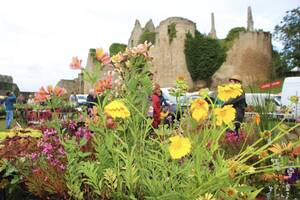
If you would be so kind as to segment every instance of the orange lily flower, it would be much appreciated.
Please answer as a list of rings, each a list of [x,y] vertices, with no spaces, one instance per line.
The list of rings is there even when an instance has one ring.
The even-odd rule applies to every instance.
[[[67,91],[63,88],[57,86],[57,87],[54,88],[54,95],[57,96],[61,96],[65,94],[66,92]]]
[[[72,63],[71,61],[70,68],[72,69],[76,69],[74,70],[78,69],[81,69],[82,67],[81,66],[82,60],[79,60],[77,56],[72,58]]]
[[[100,80],[98,81],[95,86],[95,91],[98,95],[99,94],[103,92],[107,89],[112,89],[112,75],[110,75],[106,78],[108,79]]]
[[[48,86],[47,87],[48,94],[52,94],[53,92],[53,86],[50,85]]]

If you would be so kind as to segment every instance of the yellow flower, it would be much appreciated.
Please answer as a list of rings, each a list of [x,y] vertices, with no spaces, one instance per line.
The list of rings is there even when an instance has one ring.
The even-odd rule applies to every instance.
[[[121,100],[116,100],[112,101],[112,102],[105,106],[104,111],[107,115],[112,117],[113,119],[118,118],[122,118],[124,119],[130,116],[130,113],[128,109]]]
[[[226,101],[232,98],[235,98],[241,95],[243,91],[241,85],[242,84],[229,84],[222,86],[218,86],[218,98],[223,101]]]
[[[261,118],[259,114],[257,112],[253,117],[252,119],[254,124],[255,123],[257,125],[259,125],[261,120]]]
[[[208,193],[207,193],[203,196],[199,196],[201,197],[197,198],[197,200],[216,200],[213,196],[212,194]]]
[[[123,57],[122,53],[119,52],[119,53],[113,56],[112,55],[112,59],[111,57],[113,63],[120,63],[123,59],[124,61],[124,55]]]
[[[299,101],[299,97],[297,96],[290,96],[289,99],[292,103],[297,104]]]
[[[208,115],[209,107],[208,103],[205,100],[201,99],[197,99],[192,102],[190,110],[191,110],[192,118],[199,122],[206,119]]]
[[[237,192],[235,188],[230,187],[226,189],[226,192],[229,197],[230,197],[234,196]]]
[[[170,138],[171,143],[169,147],[169,151],[171,155],[172,159],[179,159],[191,152],[191,144],[188,138],[187,138],[180,136],[177,135]]]
[[[97,48],[96,51],[96,56],[97,60],[100,60],[105,54],[104,50],[101,48]]]
[[[160,112],[160,119],[163,120],[168,116],[169,112]]]
[[[260,158],[264,158],[268,156],[269,155],[267,151],[265,151],[267,150],[263,151],[259,154]]]
[[[227,105],[222,108],[217,108],[214,110],[216,117],[216,125],[221,126],[223,122],[228,125],[230,123],[235,119],[236,110],[234,109],[232,105]]]

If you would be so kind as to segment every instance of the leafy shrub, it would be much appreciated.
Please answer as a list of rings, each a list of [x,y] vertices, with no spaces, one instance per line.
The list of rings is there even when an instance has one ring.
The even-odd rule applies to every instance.
[[[114,55],[115,55],[120,52],[124,52],[127,46],[127,45],[119,43],[114,43],[109,47],[109,51],[111,56]]]
[[[240,32],[246,32],[246,29],[243,27],[234,27],[236,28],[232,28],[227,35],[227,37],[223,40],[220,41],[223,48],[226,48],[224,49],[229,50],[232,46],[235,39],[238,38]]]
[[[168,30],[169,40],[170,44],[172,42],[175,37],[176,39],[176,32],[177,34],[176,27],[176,23],[170,23],[172,24],[168,25]]]
[[[139,44],[144,43],[146,41],[151,42],[153,45],[155,42],[156,34],[157,33],[153,32],[146,30],[146,32],[145,30],[141,36],[140,36],[139,40]]]
[[[193,80],[197,80],[206,79],[213,75],[217,69],[218,70],[221,65],[225,60],[225,56],[226,56],[224,48],[221,47],[218,41],[209,37],[205,36],[198,32],[196,32],[194,37],[189,33],[187,34],[185,44],[185,53],[188,69],[190,73]]]

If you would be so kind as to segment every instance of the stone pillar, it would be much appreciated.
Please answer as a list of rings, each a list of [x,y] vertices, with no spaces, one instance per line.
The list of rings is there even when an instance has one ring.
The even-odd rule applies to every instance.
[[[249,5],[247,15],[247,31],[254,31],[254,23],[252,13],[251,7]]]
[[[211,13],[211,30],[209,34],[208,34],[211,38],[216,39],[217,37],[215,26],[214,15],[214,13]]]

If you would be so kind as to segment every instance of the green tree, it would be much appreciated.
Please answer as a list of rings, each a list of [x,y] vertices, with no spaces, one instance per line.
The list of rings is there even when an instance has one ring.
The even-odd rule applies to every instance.
[[[188,69],[190,73],[193,80],[197,80],[206,79],[212,76],[225,60],[226,54],[225,49],[221,47],[221,46],[218,40],[205,36],[198,32],[196,32],[194,38],[189,32],[186,36],[185,45],[185,53]]]
[[[146,41],[151,42],[153,45],[155,42],[155,32],[152,32],[148,30],[145,30],[142,34],[139,39],[139,44],[144,43]]]
[[[284,46],[282,52],[282,57],[288,65],[290,69],[295,67],[300,66],[300,7],[297,8],[286,12],[286,14],[283,18],[283,19],[277,27],[276,25],[274,34],[276,39],[282,42]]]
[[[272,71],[272,76],[275,78],[279,78],[285,76],[285,73],[288,72],[289,69],[287,63],[285,61],[284,57],[281,53],[274,49],[272,51],[272,65],[271,63]]]
[[[246,29],[243,27],[236,27],[234,28],[233,28],[228,32],[227,37],[223,40],[221,40],[221,44],[223,48],[224,47],[227,50],[231,48],[233,44],[234,40],[234,39],[238,38],[238,37],[241,31],[242,32],[246,32]]]
[[[110,55],[112,56],[117,54],[117,53],[125,51],[125,50],[127,46],[127,45],[119,43],[113,43],[109,48]]]

